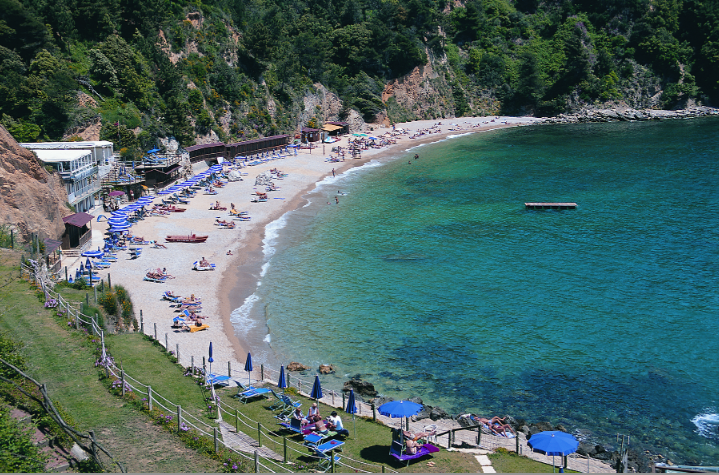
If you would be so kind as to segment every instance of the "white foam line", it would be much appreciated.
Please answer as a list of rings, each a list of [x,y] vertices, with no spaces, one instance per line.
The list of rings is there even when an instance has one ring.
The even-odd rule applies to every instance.
[[[269,259],[275,252],[275,248],[274,246],[281,230],[286,226],[289,212],[284,214],[276,220],[268,224],[265,228],[265,236],[263,240],[263,251],[265,259]]]
[[[250,318],[250,313],[254,305],[260,298],[254,293],[246,298],[242,306],[232,311],[230,318],[232,324],[235,329],[242,329],[245,333],[256,325],[256,322]]]
[[[697,428],[696,432],[703,437],[711,438],[715,438],[719,427],[719,414],[712,412],[708,411],[697,415],[691,421]]]

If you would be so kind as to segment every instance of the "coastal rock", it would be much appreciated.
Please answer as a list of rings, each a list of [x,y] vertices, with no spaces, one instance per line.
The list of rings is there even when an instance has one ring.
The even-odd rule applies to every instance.
[[[291,362],[291,363],[287,365],[286,369],[289,371],[294,371],[292,372],[309,370],[312,369],[308,366],[301,364],[297,362]]]
[[[378,407],[387,402],[393,401],[395,399],[391,397],[375,397],[369,401],[370,403],[375,405],[375,407]]]
[[[68,199],[66,189],[61,177],[58,173],[50,173],[37,158],[34,153],[20,146],[14,138],[4,127],[0,126],[0,225],[6,225],[15,231],[16,242],[29,241],[30,233],[38,233],[41,239],[60,239],[66,229],[62,218],[73,213],[65,204]]]
[[[363,381],[357,376],[353,377],[355,378],[349,380],[344,383],[343,390],[347,392],[353,389],[355,393],[361,396],[368,397],[376,397],[378,393],[370,382]]]
[[[454,419],[451,415],[441,408],[427,405],[423,405],[422,409],[419,413],[414,416],[412,416],[412,420],[417,421],[425,419],[431,419],[432,421],[436,421],[442,419]],[[473,423],[470,425],[474,425]]]
[[[320,374],[331,374],[335,373],[335,368],[331,365],[324,365],[324,364],[319,366],[318,370]]]

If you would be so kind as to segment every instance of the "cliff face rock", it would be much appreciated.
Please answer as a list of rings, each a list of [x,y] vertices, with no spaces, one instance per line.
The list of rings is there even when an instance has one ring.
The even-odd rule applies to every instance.
[[[67,195],[65,187],[60,176],[56,174],[49,174],[32,152],[19,146],[15,139],[7,131],[4,127],[0,126],[0,225],[8,225],[15,229],[24,240],[28,240],[31,232],[38,233],[41,238],[59,239],[64,231],[63,217],[73,213],[66,205]]]

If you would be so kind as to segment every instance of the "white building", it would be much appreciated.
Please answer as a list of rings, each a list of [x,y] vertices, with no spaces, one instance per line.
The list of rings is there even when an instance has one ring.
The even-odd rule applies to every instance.
[[[94,207],[96,197],[100,189],[97,163],[91,150],[80,150],[34,149],[35,153],[43,164],[52,166],[62,177],[66,186],[68,197],[68,202],[75,207],[75,213],[86,212]]]
[[[109,173],[115,160],[113,156],[113,143],[109,141],[82,141],[78,142],[54,142],[32,143],[20,143],[19,145],[23,147],[34,151],[43,150],[89,150],[98,167],[99,176],[102,177]]]

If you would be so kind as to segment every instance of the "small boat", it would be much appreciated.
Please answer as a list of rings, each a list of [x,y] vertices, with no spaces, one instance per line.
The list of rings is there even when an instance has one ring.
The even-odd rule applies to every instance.
[[[166,236],[166,242],[180,242],[197,243],[201,243],[206,241],[209,235],[199,236],[194,234],[190,235],[170,235]]]

